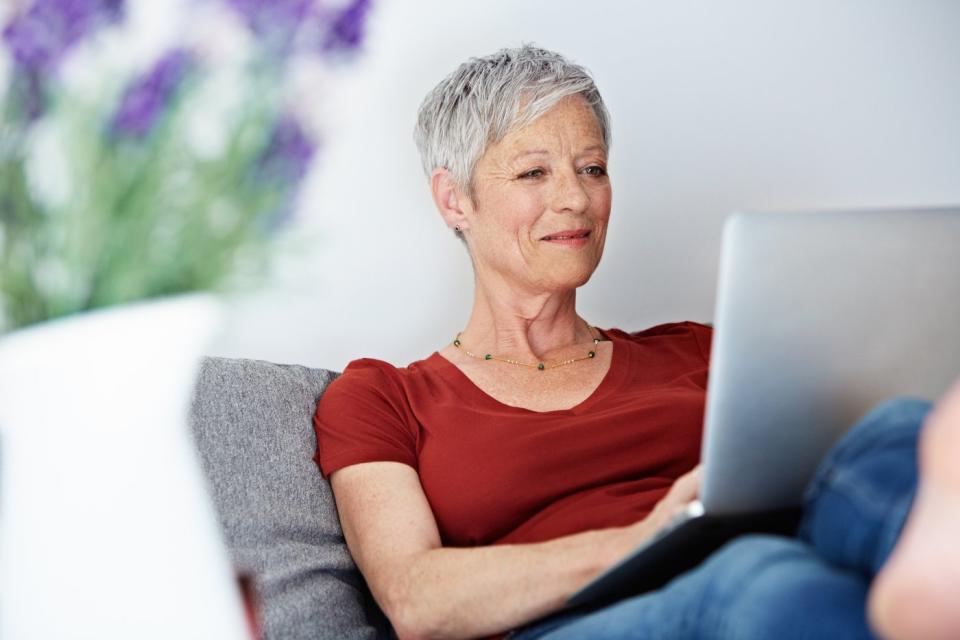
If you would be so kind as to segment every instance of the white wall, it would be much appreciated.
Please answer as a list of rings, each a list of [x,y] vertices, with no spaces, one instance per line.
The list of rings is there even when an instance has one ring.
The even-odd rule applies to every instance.
[[[557,50],[591,69],[613,115],[614,139],[610,163],[615,202],[604,261],[579,298],[582,315],[596,325],[636,329],[667,320],[711,319],[722,220],[731,211],[960,204],[960,3],[949,0],[810,0],[790,3],[765,1],[589,2],[564,0],[475,2],[380,0],[372,19],[366,56],[341,94],[343,108],[303,200],[298,238],[305,248],[287,256],[272,287],[237,304],[226,336],[211,352],[340,369],[354,357],[373,356],[402,365],[440,348],[464,325],[469,311],[472,280],[466,253],[434,212],[410,135],[422,95],[464,59],[528,41]]]

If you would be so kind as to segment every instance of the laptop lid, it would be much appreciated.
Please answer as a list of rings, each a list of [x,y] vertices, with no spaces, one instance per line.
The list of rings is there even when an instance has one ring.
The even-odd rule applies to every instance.
[[[729,219],[724,231],[703,447],[704,475],[700,498],[708,514],[734,514],[796,506],[822,455],[850,425],[881,400],[899,395],[936,399],[960,373],[960,209],[919,209],[915,210],[736,214]]]

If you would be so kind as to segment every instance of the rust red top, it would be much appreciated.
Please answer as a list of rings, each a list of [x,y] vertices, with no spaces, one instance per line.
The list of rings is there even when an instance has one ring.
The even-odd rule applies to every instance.
[[[319,444],[315,459],[325,476],[352,464],[375,461],[396,461],[417,469],[445,546],[470,546],[541,541],[581,531],[630,524],[644,517],[678,477],[699,462],[711,335],[711,327],[691,322],[664,324],[631,334],[614,328],[601,332],[614,343],[609,371],[592,395],[572,409],[540,412],[508,406],[487,395],[450,362],[437,353],[401,369],[375,359],[354,360],[322,395],[314,419]]]

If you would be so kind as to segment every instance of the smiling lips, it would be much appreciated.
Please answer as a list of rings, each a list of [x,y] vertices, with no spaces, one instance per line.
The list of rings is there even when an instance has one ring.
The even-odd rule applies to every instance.
[[[586,243],[588,238],[591,233],[589,229],[576,229],[574,230],[566,230],[544,236],[540,240],[556,244],[576,246],[580,246]]]

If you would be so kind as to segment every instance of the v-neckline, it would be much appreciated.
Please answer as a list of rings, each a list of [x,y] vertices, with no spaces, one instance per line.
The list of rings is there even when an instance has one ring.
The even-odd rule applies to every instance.
[[[611,343],[612,352],[607,371],[592,392],[583,400],[570,408],[541,411],[507,404],[494,397],[482,389],[456,365],[436,350],[427,360],[442,369],[451,370],[454,376],[458,377],[462,384],[458,385],[469,393],[475,401],[481,404],[492,405],[502,409],[513,410],[538,415],[575,415],[584,413],[592,406],[619,387],[625,373],[627,363],[626,358],[625,345],[618,345],[619,340],[602,329],[598,329],[603,337]]]

